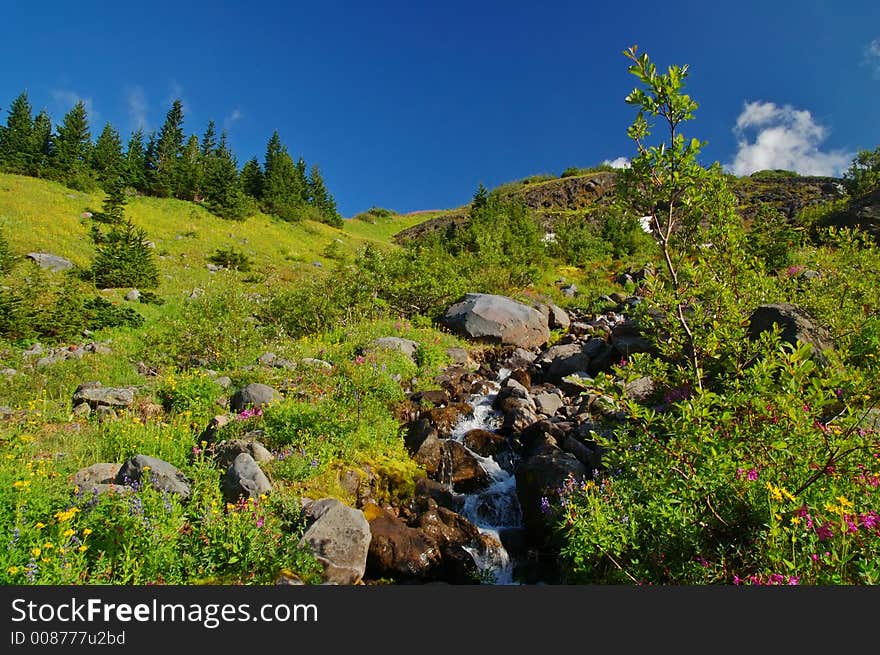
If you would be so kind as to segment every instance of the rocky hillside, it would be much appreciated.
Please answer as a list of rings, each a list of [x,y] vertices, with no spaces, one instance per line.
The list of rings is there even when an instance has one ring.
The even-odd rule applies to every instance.
[[[583,213],[593,207],[608,205],[612,201],[616,178],[616,172],[601,171],[585,175],[555,179],[534,183],[522,182],[504,186],[497,191],[501,196],[520,199],[543,218],[545,225],[549,230],[555,219],[566,215]],[[738,200],[740,213],[747,220],[751,219],[762,202],[775,207],[791,220],[805,207],[841,198],[844,191],[839,179],[827,177],[810,177],[764,176],[757,174],[749,177],[732,178],[731,187]],[[468,217],[468,207],[462,207],[397,233],[394,238],[397,243],[403,243],[466,221]]]

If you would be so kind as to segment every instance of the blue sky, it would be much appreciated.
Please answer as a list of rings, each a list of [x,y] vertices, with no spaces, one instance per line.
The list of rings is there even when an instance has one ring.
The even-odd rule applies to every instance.
[[[192,2],[108,3],[80,2],[13,2],[4,8],[0,39],[0,103],[4,123],[9,103],[25,88],[35,109],[45,108],[57,123],[78,98],[86,101],[94,138],[108,120],[126,137],[137,126],[158,130],[174,97],[184,100],[186,133],[202,134],[209,118],[228,129],[231,144],[241,163],[255,155],[262,161],[267,139],[276,128],[293,156],[319,165],[343,215],[349,216],[375,205],[401,211],[453,207],[467,203],[481,181],[488,187],[536,173],[559,173],[568,166],[589,166],[634,154],[625,132],[635,113],[623,100],[635,84],[621,51],[635,43],[661,66],[690,64],[687,90],[701,105],[684,134],[708,141],[703,163],[718,161],[741,175],[760,168],[789,168],[805,173],[839,173],[859,150],[880,146],[880,3],[875,0],[692,2],[458,2]]]

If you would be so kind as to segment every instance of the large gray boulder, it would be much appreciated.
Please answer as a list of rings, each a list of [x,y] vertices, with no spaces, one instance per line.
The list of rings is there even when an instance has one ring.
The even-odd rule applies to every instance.
[[[257,408],[265,406],[281,399],[279,392],[267,385],[259,383],[251,383],[240,389],[234,393],[230,400],[230,411],[239,412],[248,408]]]
[[[324,569],[323,580],[328,583],[343,585],[351,585],[361,580],[365,572],[371,537],[370,525],[362,512],[352,508],[333,498],[326,498],[308,503],[303,509],[313,521],[302,537],[300,545],[309,547]]]
[[[244,452],[239,454],[228,468],[222,483],[222,489],[226,502],[234,503],[243,497],[257,498],[262,494],[269,494],[272,490],[272,485],[255,460],[250,454]]]
[[[463,299],[450,307],[441,319],[441,323],[453,332],[467,338],[478,341],[496,344],[512,345],[524,348],[540,347],[546,343],[550,335],[547,317],[538,310],[504,296],[488,294],[468,293]]]
[[[830,335],[826,329],[816,323],[806,311],[790,303],[775,303],[758,306],[749,318],[748,338],[755,340],[763,332],[771,330],[775,323],[781,328],[781,341],[794,345],[799,342],[811,345],[816,360],[822,363],[827,363],[827,358],[823,353],[833,347]]]
[[[60,272],[72,269],[74,265],[72,262],[62,257],[47,253],[30,252],[25,256],[36,263],[43,269],[55,272]]]
[[[132,388],[121,388],[103,387],[100,382],[87,382],[78,386],[73,396],[73,407],[85,403],[95,410],[99,407],[122,408],[130,407],[134,400],[134,394]]]
[[[177,494],[187,500],[191,494],[190,482],[182,472],[169,463],[154,457],[138,454],[123,463],[116,475],[114,480],[116,484],[128,485],[149,482],[154,489]]]

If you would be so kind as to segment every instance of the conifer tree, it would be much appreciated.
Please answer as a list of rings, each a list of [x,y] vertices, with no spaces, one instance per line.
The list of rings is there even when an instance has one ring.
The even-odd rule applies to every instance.
[[[217,146],[215,131],[215,121],[210,120],[201,141],[201,155],[206,158],[213,153]]]
[[[343,223],[342,219],[337,210],[335,201],[327,190],[317,164],[311,167],[311,174],[309,180],[309,193],[311,204],[317,208],[321,214],[323,222],[336,227],[342,227]]]
[[[92,168],[98,180],[106,191],[123,172],[123,158],[121,137],[114,127],[108,121],[103,129],[95,144],[92,154]]]
[[[297,169],[285,146],[281,142],[279,134],[275,130],[267,145],[264,167],[264,180],[262,198],[264,211],[285,220],[292,221],[299,220],[298,210],[303,206],[303,195]]]
[[[102,222],[119,225],[124,221],[126,200],[125,193],[125,179],[120,175],[118,175],[107,182],[106,191],[106,196],[102,205],[102,211],[100,215]]]
[[[300,189],[303,204],[310,204],[310,188],[307,173],[307,164],[301,156],[296,163],[296,172],[297,184]]]
[[[86,110],[83,101],[78,101],[74,107],[66,114],[62,123],[57,130],[51,162],[54,176],[63,183],[73,188],[85,191],[90,190],[93,185],[93,179],[90,168],[92,145]]]
[[[480,209],[486,205],[488,201],[488,191],[480,181],[478,189],[473,197],[471,205],[472,212]]]
[[[144,143],[144,134],[142,129],[137,129],[131,136],[129,140],[125,157],[124,168],[124,175],[127,185],[132,187],[142,194],[147,191],[147,161]]]
[[[177,188],[178,161],[182,155],[184,143],[182,100],[176,99],[167,113],[165,121],[156,139],[149,183],[151,192],[155,195],[161,197],[170,197]]]
[[[241,187],[241,183],[236,160],[227,143],[227,136],[224,132],[213,154],[207,158],[205,185],[205,203],[211,212],[221,217],[233,220],[243,220],[254,210],[254,203],[248,199]]]
[[[45,110],[41,110],[34,120],[31,142],[31,165],[29,174],[38,177],[42,177],[46,175],[48,171],[53,144],[52,127],[51,119]]]
[[[175,196],[184,200],[199,202],[203,199],[202,190],[204,176],[202,156],[198,137],[193,135],[188,139],[181,156],[178,161],[176,177],[177,185]]]
[[[31,169],[32,134],[33,128],[32,109],[26,92],[22,92],[13,102],[8,111],[9,113],[5,129],[0,134],[0,169],[7,172],[23,174],[27,174]]]
[[[263,179],[263,172],[256,157],[251,158],[242,169],[240,176],[241,187],[244,193],[257,200],[262,199]]]

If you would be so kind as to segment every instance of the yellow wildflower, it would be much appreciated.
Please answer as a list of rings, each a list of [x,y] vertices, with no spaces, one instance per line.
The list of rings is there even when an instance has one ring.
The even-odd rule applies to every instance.
[[[842,508],[849,508],[853,507],[853,503],[843,496],[839,496],[837,499],[840,503]]]
[[[766,484],[771,500],[778,502],[782,502],[782,494],[779,488],[774,486],[772,483],[768,482]]]
[[[83,535],[86,536],[90,535],[93,531],[89,528],[85,528],[83,531]]]
[[[18,480],[20,481],[15,481],[13,484],[13,488],[20,489],[24,489],[30,486],[30,480]]]
[[[19,569],[17,566],[10,566],[7,570],[7,574],[13,575],[17,574]]]
[[[85,552],[88,548],[88,546],[84,544],[84,545],[79,546],[77,550],[80,552]]]
[[[49,550],[55,547],[53,545],[51,542],[47,542],[43,545],[43,549],[48,551]]]
[[[801,522],[801,518],[797,516],[793,516],[791,519],[791,523],[796,526],[800,524]]]
[[[43,528],[47,526],[45,524],[41,522],[37,522],[34,527],[38,530],[42,529]]]
[[[31,552],[34,557],[38,557],[41,555],[42,551],[39,547],[34,547]]]
[[[64,538],[69,538],[75,534],[75,530],[71,529],[67,529],[63,534]]]
[[[57,520],[61,523],[71,520],[80,510],[76,506],[67,510],[58,512],[54,515]]]

